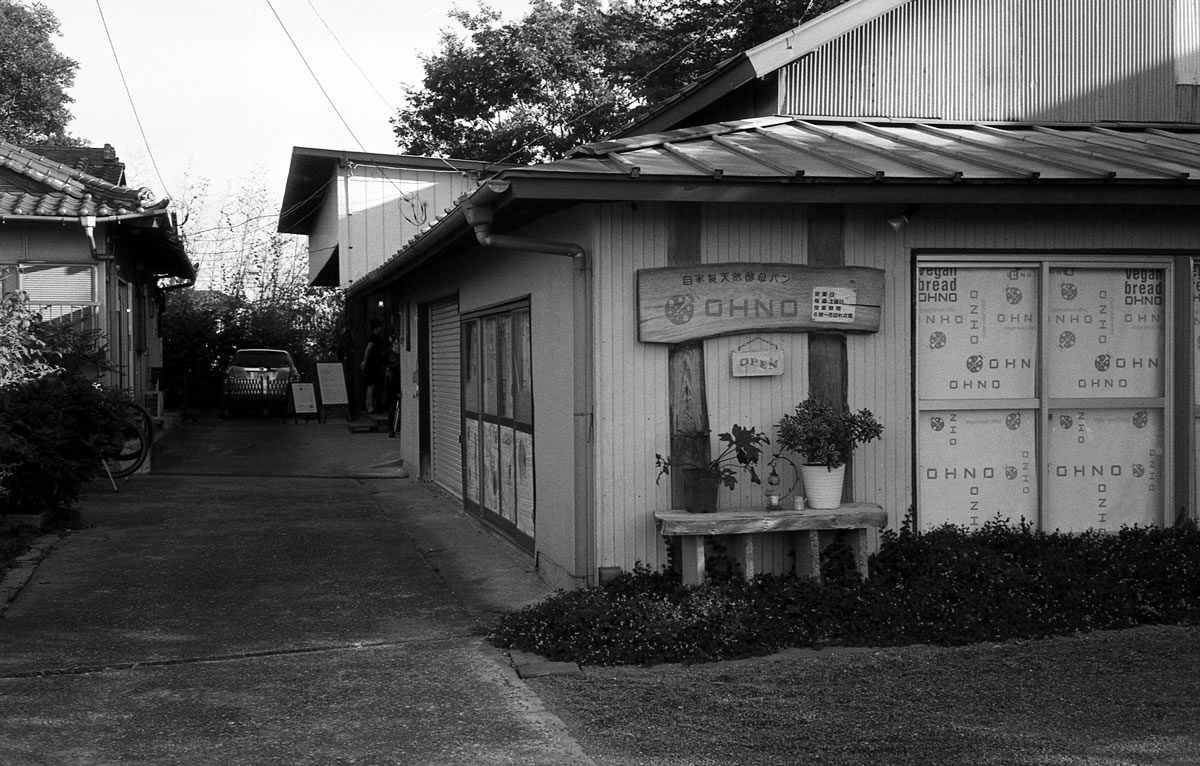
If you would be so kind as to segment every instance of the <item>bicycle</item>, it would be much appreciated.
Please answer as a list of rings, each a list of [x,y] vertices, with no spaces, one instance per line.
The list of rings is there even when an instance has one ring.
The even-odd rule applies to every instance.
[[[103,464],[114,491],[119,491],[114,478],[125,478],[136,472],[144,463],[152,446],[154,429],[153,421],[147,410],[140,405],[130,400],[123,400],[121,404],[125,409],[125,415],[116,446],[104,457]]]

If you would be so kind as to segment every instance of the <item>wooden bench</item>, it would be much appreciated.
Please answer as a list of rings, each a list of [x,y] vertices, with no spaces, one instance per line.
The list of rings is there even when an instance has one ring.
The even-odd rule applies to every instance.
[[[870,503],[851,503],[832,510],[793,510],[739,509],[697,514],[684,511],[655,511],[655,517],[660,535],[680,537],[682,574],[684,584],[697,584],[703,581],[705,573],[704,538],[709,535],[740,535],[744,575],[749,579],[756,574],[753,534],[786,532],[795,534],[796,572],[798,576],[820,578],[821,532],[847,531],[858,572],[865,576],[867,569],[868,543],[867,534],[869,528],[883,528],[887,523],[887,515],[881,506]]]

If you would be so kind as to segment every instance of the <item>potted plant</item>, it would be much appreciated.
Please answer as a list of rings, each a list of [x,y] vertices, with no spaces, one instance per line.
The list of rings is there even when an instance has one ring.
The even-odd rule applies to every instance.
[[[859,444],[880,439],[883,429],[869,410],[863,409],[855,413],[848,409],[839,413],[833,407],[810,397],[796,406],[793,413],[785,414],[777,425],[777,446],[802,456],[801,473],[803,477],[808,506],[818,509],[830,509],[840,506],[845,465]]]
[[[657,483],[674,470],[686,471],[691,481],[711,482],[713,486],[722,485],[731,490],[736,489],[740,473],[746,472],[754,484],[762,484],[757,471],[757,465],[764,447],[770,444],[768,436],[754,427],[745,428],[734,423],[729,432],[718,434],[718,440],[725,446],[713,459],[702,465],[672,461],[671,456],[656,455]],[[689,509],[693,511],[710,509]]]

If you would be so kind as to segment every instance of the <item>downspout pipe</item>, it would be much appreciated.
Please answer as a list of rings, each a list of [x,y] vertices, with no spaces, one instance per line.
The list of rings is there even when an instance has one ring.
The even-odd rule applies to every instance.
[[[494,209],[489,205],[482,205],[468,199],[464,211],[467,223],[474,229],[477,239],[483,246],[508,250],[517,250],[580,258],[584,257],[585,253],[583,247],[575,243],[496,234],[492,233],[491,228],[494,222]]]

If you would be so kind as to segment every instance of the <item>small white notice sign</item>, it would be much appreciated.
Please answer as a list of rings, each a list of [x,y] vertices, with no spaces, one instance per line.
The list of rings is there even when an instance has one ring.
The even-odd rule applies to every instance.
[[[345,377],[342,364],[337,362],[327,363],[318,362],[316,365],[318,381],[320,388],[321,399],[324,406],[339,405],[348,405],[349,401],[346,388]]]
[[[292,399],[294,407],[294,412],[298,414],[314,414],[318,412],[314,386],[312,383],[292,383],[291,387]]]
[[[814,286],[812,294],[812,318],[813,322],[851,323],[855,322],[855,310],[857,306],[857,292],[854,288],[838,287],[828,287]]]

